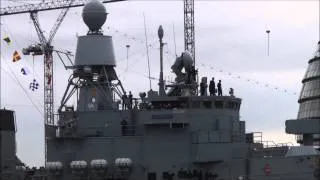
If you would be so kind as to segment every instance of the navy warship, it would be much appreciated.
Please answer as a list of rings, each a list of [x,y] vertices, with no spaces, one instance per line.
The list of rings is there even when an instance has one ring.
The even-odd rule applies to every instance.
[[[286,120],[286,132],[297,135],[297,142],[302,145],[279,144],[267,147],[263,142],[259,133],[246,133],[246,121],[241,121],[239,113],[242,100],[234,95],[233,90],[226,95],[207,94],[207,78],[202,76],[199,88],[198,81],[198,73],[194,65],[194,58],[187,52],[183,52],[175,61],[171,68],[176,77],[174,82],[169,84],[164,82],[162,61],[163,47],[162,39],[164,35],[163,28],[159,26],[158,33],[160,44],[160,64],[159,87],[158,91],[150,90],[146,92],[141,92],[139,98],[123,98],[126,92],[116,73],[116,63],[113,44],[111,36],[103,35],[101,28],[106,20],[106,9],[100,2],[93,0],[86,4],[83,10],[83,19],[89,30],[86,35],[78,37],[77,47],[74,65],[70,67],[73,72],[69,79],[68,84],[58,109],[58,117],[53,124],[45,124],[46,132],[45,137],[47,142],[45,167],[37,168],[29,168],[15,156],[15,120],[14,111],[6,110],[0,110],[0,176],[2,180],[115,180],[183,180],[187,179],[200,180],[320,180],[320,153],[317,147],[320,141],[320,94],[319,90],[320,74],[320,42],[314,57],[310,60],[308,69],[302,82],[303,86],[299,100],[300,107],[297,119]],[[76,104],[71,105],[70,98],[76,96]]]

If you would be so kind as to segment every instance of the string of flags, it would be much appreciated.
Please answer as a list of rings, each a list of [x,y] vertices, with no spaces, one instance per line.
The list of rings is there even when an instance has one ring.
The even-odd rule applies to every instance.
[[[232,78],[241,79],[247,82],[248,83],[252,83],[256,85],[261,85],[263,87],[268,88],[282,92],[287,93],[294,94],[292,95],[296,95],[299,93],[290,91],[288,89],[284,89],[280,87],[267,83],[265,83],[258,81],[254,79],[244,77],[230,72],[226,72],[223,70],[222,69],[218,70],[214,69],[212,66],[208,66],[202,63],[200,66],[217,72],[226,74],[226,75],[231,77]]]
[[[34,91],[38,89],[39,88],[39,84],[35,78],[33,78],[33,81],[29,83],[29,89],[32,91]],[[12,62],[15,63],[21,60],[22,58],[20,54],[16,49],[13,53],[12,58]],[[20,71],[22,75],[27,76],[29,73],[30,75],[30,70],[26,67],[25,66],[21,68]],[[6,45],[10,45],[12,42],[10,38],[11,37],[6,36],[3,40],[4,41],[8,44]]]
[[[256,85],[260,85],[266,88],[268,88],[272,89],[286,93],[290,93],[294,95],[295,95],[299,94],[296,92],[292,92],[286,89],[281,88],[277,86],[267,83],[265,83],[258,81],[254,79],[246,78],[239,75],[235,75],[234,73],[226,72],[225,73],[225,74],[231,77],[244,80],[248,83],[252,83]],[[144,43],[144,40],[139,39],[125,33],[120,33],[122,32],[118,30],[114,28],[113,28],[115,33],[118,34],[119,34],[129,39],[140,42],[140,43]],[[177,56],[168,49],[165,53],[165,54],[169,54],[173,56],[171,57],[175,57]],[[209,67],[210,70],[214,70],[220,73],[224,73],[225,72],[221,69],[219,70],[215,70],[213,67]],[[145,76],[146,77],[151,79],[152,80],[158,80],[158,79],[153,77]],[[153,45],[154,43],[153,44],[149,44],[149,47],[152,48],[158,48]],[[208,66],[204,64],[201,64],[202,67],[208,68]],[[107,27],[107,29],[111,29],[111,27]]]
[[[212,67],[208,67],[207,65],[203,64],[200,65],[203,67],[208,68],[211,70],[218,71],[216,72],[224,73],[229,76],[234,78],[241,79],[242,79],[249,83],[253,83],[257,85],[261,85],[267,88],[271,88],[275,90],[281,91],[287,93],[292,93],[293,95],[297,95],[297,93],[295,92],[290,92],[289,90],[278,87],[267,83],[263,83],[259,81],[252,79],[246,78],[239,75],[235,75],[235,74],[228,72],[224,72],[221,68],[220,70],[216,70]],[[128,33],[123,33],[117,29],[113,28],[115,33],[123,36],[127,38],[128,39],[139,42],[145,44],[144,40],[135,37],[127,34]],[[35,78],[34,78],[32,82],[29,85],[29,89],[33,91],[37,90],[39,88],[39,84]],[[14,63],[19,61],[21,60],[21,56],[17,50],[15,50],[13,54],[12,60]],[[26,76],[31,72],[26,68],[28,67],[22,67],[21,70],[22,75]],[[12,42],[10,38],[10,37],[7,36],[2,40],[8,44],[9,46]],[[149,44],[150,49],[151,48],[155,48],[159,48],[153,45],[156,43]],[[157,80],[157,78],[146,76],[152,80]],[[51,82],[51,77],[49,77],[47,83],[50,84]],[[164,53],[168,54],[174,54],[168,50],[168,51]],[[109,27],[108,25],[107,29],[111,29],[110,25]]]

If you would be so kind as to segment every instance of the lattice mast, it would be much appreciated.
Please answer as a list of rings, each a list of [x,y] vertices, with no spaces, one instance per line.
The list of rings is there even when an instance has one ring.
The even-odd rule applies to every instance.
[[[195,42],[194,17],[194,0],[184,0],[184,36],[185,50],[190,52],[193,58],[194,64],[195,67]]]

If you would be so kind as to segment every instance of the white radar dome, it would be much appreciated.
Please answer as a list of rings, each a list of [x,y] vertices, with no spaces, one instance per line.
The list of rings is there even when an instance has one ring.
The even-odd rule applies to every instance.
[[[91,31],[98,31],[102,27],[106,20],[107,15],[106,10],[106,9],[102,3],[98,0],[91,0],[84,6],[82,14],[83,20],[90,30]]]

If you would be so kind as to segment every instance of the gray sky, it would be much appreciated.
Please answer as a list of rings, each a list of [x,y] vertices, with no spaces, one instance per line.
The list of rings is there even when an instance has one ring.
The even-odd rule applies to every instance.
[[[271,140],[277,142],[294,142],[294,136],[284,134],[285,120],[296,118],[298,109],[297,99],[301,88],[301,81],[307,66],[307,61],[312,57],[315,50],[319,32],[319,5],[317,1],[302,1],[195,1],[196,60],[201,76],[215,77],[222,80],[225,95],[232,86],[236,96],[242,98],[241,119],[247,121],[247,131],[263,131],[265,140]],[[179,55],[183,50],[183,1],[135,1],[106,4],[106,8],[109,13],[107,21],[103,27],[105,34],[113,36],[114,47],[118,65],[116,70],[126,90],[132,90],[136,96],[140,91],[147,91],[149,86],[148,74],[143,21],[143,13],[145,13],[147,24],[148,43],[154,45],[150,50],[151,76],[159,77],[159,56],[157,38],[157,28],[161,23],[165,32],[164,40],[167,44],[164,63],[165,75],[174,78],[170,71],[170,67],[174,61],[175,50],[174,46],[173,25],[174,23],[177,51]],[[13,41],[9,47],[1,40],[1,61],[2,69],[1,96],[2,106],[16,110],[18,156],[29,165],[42,165],[44,161],[43,120],[43,72],[42,57],[35,57],[34,66],[32,57],[23,56],[21,61],[15,63],[11,62],[13,50],[19,50],[38,40],[32,23],[28,14],[1,17],[1,39],[8,35]],[[70,10],[54,39],[53,45],[58,49],[69,50],[74,52],[76,47],[76,35],[86,35],[87,29],[81,18],[81,8],[75,8]],[[60,61],[55,57],[54,67],[55,103],[57,107],[65,89],[67,80],[71,72],[65,71]],[[48,11],[39,13],[40,22],[47,35],[60,11]],[[30,91],[28,87],[34,76],[40,84],[40,89],[34,92]],[[15,79],[13,73],[42,113],[37,111]],[[20,75],[20,68],[26,66],[34,72],[26,76]],[[270,29],[270,56],[267,56],[267,40],[266,29]],[[1,0],[1,7],[21,4]],[[126,59],[126,44],[130,44],[128,63]],[[152,81],[152,88],[157,90],[157,81]]]

